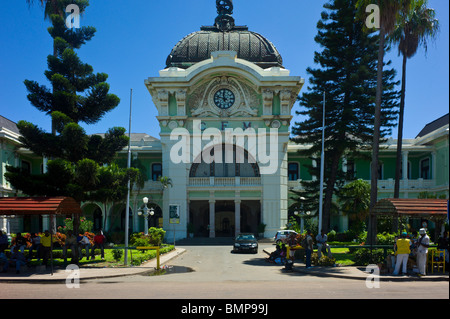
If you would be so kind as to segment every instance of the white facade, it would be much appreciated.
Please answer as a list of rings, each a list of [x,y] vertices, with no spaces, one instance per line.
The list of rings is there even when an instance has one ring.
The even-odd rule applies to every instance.
[[[266,224],[265,237],[271,236],[287,223],[288,195],[287,164],[287,149],[292,107],[304,82],[302,78],[289,75],[289,70],[277,67],[263,69],[252,63],[238,58],[235,51],[218,51],[213,53],[211,58],[196,64],[187,69],[171,68],[160,71],[160,76],[146,79],[145,83],[158,110],[158,118],[161,128],[161,139],[164,176],[171,178],[173,186],[164,190],[163,212],[164,228],[167,232],[167,238],[187,238],[187,223],[192,223],[196,226],[206,228],[206,235],[210,237],[230,235],[248,230],[255,232],[259,223]],[[243,145],[246,165],[233,158],[231,163],[223,154],[223,163],[216,159],[212,167],[204,163],[194,163],[202,150],[204,156],[213,149],[219,154],[221,145],[237,145],[234,154],[238,154]],[[226,141],[226,129],[236,132],[267,133],[265,142],[252,148],[251,139],[245,138],[243,143]],[[169,211],[171,206],[179,206],[180,222],[172,225]],[[217,96],[221,94],[226,91],[233,98],[226,100],[228,105],[221,105]],[[266,147],[267,157],[261,156],[262,146]],[[247,153],[249,158],[254,158],[256,163],[248,164]],[[262,135],[257,135],[257,141],[262,142]]]

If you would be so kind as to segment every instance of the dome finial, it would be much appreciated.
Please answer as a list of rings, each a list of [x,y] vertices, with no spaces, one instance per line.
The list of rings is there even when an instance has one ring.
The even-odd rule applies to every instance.
[[[233,14],[233,1],[231,0],[216,0],[216,4],[217,10],[218,15],[215,20],[215,26],[220,30],[224,32],[229,31],[233,29],[235,25],[235,21],[231,14]]]

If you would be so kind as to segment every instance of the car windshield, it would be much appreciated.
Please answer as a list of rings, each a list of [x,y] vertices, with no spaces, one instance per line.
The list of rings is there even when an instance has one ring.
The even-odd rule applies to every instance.
[[[235,239],[238,240],[253,240],[255,239],[254,235],[250,234],[246,234],[244,235],[240,235]]]

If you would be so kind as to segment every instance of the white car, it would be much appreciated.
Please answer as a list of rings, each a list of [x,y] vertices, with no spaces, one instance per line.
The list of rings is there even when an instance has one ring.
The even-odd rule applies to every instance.
[[[277,244],[282,243],[286,243],[287,240],[291,234],[297,235],[298,233],[292,230],[281,230],[277,232],[274,238],[274,240]]]

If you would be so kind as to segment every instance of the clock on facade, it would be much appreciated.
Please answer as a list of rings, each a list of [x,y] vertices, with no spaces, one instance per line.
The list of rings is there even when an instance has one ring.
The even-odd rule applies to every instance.
[[[216,106],[222,109],[227,109],[233,106],[235,102],[235,96],[233,92],[231,90],[227,89],[219,89],[214,95],[214,102]]]

